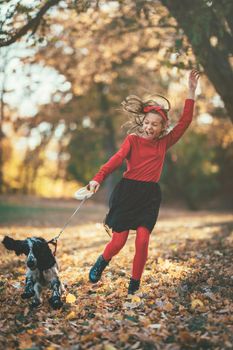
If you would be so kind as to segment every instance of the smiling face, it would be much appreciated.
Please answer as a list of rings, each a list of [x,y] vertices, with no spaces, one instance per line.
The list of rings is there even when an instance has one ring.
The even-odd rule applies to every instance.
[[[163,119],[160,115],[153,113],[147,113],[143,121],[142,130],[143,128],[143,135],[142,135],[145,139],[152,140],[157,139],[161,134],[164,129],[164,123]]]

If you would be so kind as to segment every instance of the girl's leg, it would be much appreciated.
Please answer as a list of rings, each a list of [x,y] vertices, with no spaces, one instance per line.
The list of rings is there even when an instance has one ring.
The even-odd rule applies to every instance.
[[[128,237],[129,231],[128,229],[127,231],[120,232],[113,232],[112,239],[106,246],[104,251],[103,253],[103,257],[105,261],[109,261],[114,256],[122,249],[126,242]]]
[[[148,248],[149,244],[150,232],[146,227],[137,227],[137,232],[135,242],[135,254],[133,262],[132,277],[132,278],[139,281],[142,275],[147,258],[148,254]]]
[[[102,255],[99,256],[96,262],[91,269],[89,273],[89,280],[93,283],[95,283],[99,281],[104,270],[113,256],[115,255],[122,249],[126,242],[128,237],[129,231],[127,231],[129,230],[118,233],[119,232],[113,232],[112,240],[108,243]]]
[[[138,291],[140,283],[140,279],[142,275],[147,258],[148,254],[148,248],[149,244],[150,232],[146,227],[138,227],[135,242],[135,254],[133,262],[132,275],[128,291],[128,294],[134,294],[137,289]]]

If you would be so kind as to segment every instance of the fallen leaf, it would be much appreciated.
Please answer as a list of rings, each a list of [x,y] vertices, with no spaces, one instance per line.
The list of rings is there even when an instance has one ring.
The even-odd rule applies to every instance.
[[[75,318],[76,317],[76,313],[73,311],[71,311],[65,318],[66,320],[70,320]]]
[[[200,308],[204,307],[204,303],[199,299],[193,299],[191,303],[191,309],[194,309],[198,307],[202,307]]]
[[[73,304],[76,300],[76,299],[75,295],[68,293],[70,294],[67,294],[66,298],[66,302],[70,304]]]
[[[98,333],[96,332],[95,332],[81,336],[81,342],[85,342],[83,343],[90,341],[91,341],[98,336]]]
[[[161,328],[161,324],[151,324],[147,327],[149,327],[153,329],[160,329]]]
[[[163,310],[168,311],[174,310],[173,309],[173,304],[169,302],[168,302],[163,306]]]
[[[123,332],[119,334],[119,338],[121,342],[127,342],[129,337],[129,334],[125,333],[123,333]]]
[[[32,340],[30,336],[31,335],[29,335],[25,333],[19,335],[19,341],[20,345],[19,347],[20,349],[24,349],[31,348],[33,344]]]
[[[103,349],[106,350],[116,350],[116,349],[113,345],[108,343],[109,344],[104,344],[104,345]]]
[[[140,303],[141,302],[141,298],[138,296],[136,296],[134,295],[131,300],[132,300],[133,303]]]
[[[139,306],[138,303],[125,302],[123,305],[124,308],[128,308],[133,309],[138,307]]]
[[[182,343],[187,344],[193,343],[194,338],[193,337],[189,332],[185,331],[180,331],[179,333],[179,337]]]

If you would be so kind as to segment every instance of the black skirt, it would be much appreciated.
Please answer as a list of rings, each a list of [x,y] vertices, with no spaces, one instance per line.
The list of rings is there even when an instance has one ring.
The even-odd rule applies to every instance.
[[[158,183],[141,181],[124,178],[122,178],[118,184],[117,184],[112,193],[109,202],[109,211],[104,222],[106,229],[111,228],[115,232],[120,232],[131,229],[136,230],[140,226],[146,227],[151,233],[157,220],[161,201],[161,190]]]

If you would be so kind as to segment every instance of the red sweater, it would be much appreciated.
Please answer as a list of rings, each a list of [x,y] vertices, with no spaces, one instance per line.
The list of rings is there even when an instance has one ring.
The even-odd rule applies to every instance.
[[[105,178],[123,163],[123,160],[126,159],[127,169],[122,176],[125,178],[149,182],[158,182],[160,178],[167,149],[176,143],[181,137],[192,121],[194,102],[192,99],[186,99],[182,115],[175,127],[165,136],[160,139],[154,140],[148,140],[142,137],[132,134],[126,137],[118,152],[111,157],[108,162],[103,165],[93,179],[99,183],[102,183]]]

